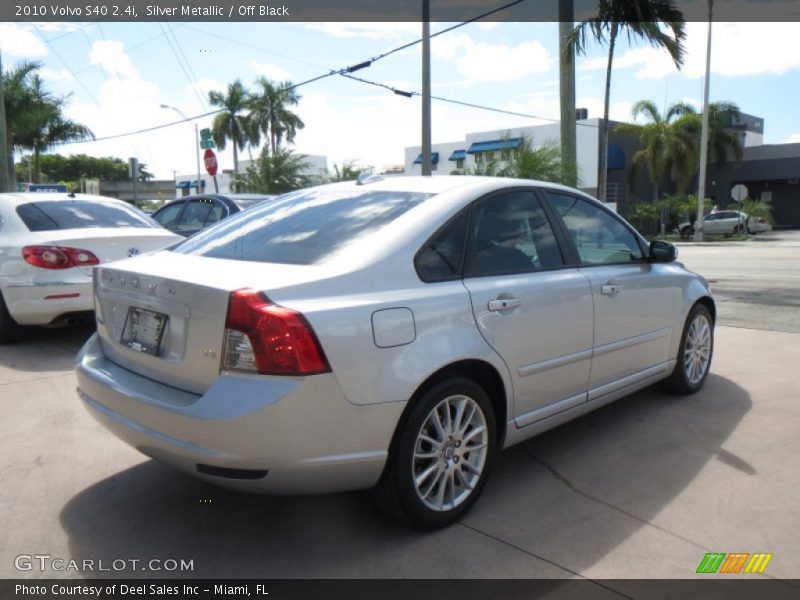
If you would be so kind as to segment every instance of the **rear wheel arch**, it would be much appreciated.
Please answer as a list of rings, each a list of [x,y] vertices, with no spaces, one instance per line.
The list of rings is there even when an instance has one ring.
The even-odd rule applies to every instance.
[[[492,365],[484,360],[468,359],[455,362],[442,367],[433,373],[417,388],[409,399],[395,427],[390,447],[390,452],[395,448],[399,435],[406,423],[409,415],[418,399],[439,382],[452,377],[463,377],[473,381],[483,388],[491,402],[494,413],[497,429],[496,433],[497,447],[502,449],[505,433],[505,429],[508,410],[508,395],[506,387],[498,370]]]

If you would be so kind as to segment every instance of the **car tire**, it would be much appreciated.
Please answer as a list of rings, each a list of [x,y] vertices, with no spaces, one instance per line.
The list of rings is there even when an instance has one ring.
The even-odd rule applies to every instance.
[[[20,338],[21,328],[14,320],[9,313],[1,291],[0,293],[0,344],[6,344],[16,341]]]
[[[414,400],[395,434],[384,471],[372,493],[378,503],[388,514],[410,525],[425,529],[441,528],[454,523],[468,511],[480,495],[486,483],[495,451],[496,439],[495,415],[490,400],[483,388],[473,381],[462,377],[451,377],[438,382]]]
[[[683,330],[675,367],[669,378],[665,380],[665,385],[669,390],[679,394],[687,395],[697,392],[704,384],[708,376],[713,355],[714,339],[714,324],[709,310],[704,304],[695,304],[687,317]]]
[[[736,235],[742,233],[740,232],[746,231],[746,227],[740,224],[737,224],[734,228],[732,234],[732,235]]]
[[[693,235],[693,231],[691,227],[689,226],[682,228],[680,231],[680,237],[684,240],[688,240]]]

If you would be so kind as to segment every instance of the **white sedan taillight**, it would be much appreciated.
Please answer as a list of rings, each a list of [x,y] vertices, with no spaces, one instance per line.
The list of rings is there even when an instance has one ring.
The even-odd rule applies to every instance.
[[[27,263],[40,268],[51,269],[62,269],[80,266],[87,266],[96,265],[100,262],[96,255],[87,250],[49,245],[36,245],[34,246],[25,246],[22,250],[22,256]]]
[[[225,336],[221,368],[262,374],[281,375],[306,375],[330,372],[330,366],[311,326],[301,313],[272,303],[264,294],[249,289],[231,291],[227,315]]]

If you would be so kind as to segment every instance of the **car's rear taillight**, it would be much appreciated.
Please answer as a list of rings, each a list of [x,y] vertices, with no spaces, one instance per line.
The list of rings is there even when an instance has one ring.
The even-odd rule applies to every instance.
[[[91,251],[80,249],[50,245],[37,245],[35,246],[25,246],[22,250],[22,256],[27,263],[37,267],[48,269],[63,269],[78,266],[89,266],[99,264],[99,259]]]
[[[766,219],[764,217],[760,217],[758,220],[758,223],[761,224],[766,224]]]
[[[275,304],[261,293],[248,289],[230,292],[221,369],[276,375],[307,375],[327,372],[331,370],[325,355],[311,326],[301,313]]]

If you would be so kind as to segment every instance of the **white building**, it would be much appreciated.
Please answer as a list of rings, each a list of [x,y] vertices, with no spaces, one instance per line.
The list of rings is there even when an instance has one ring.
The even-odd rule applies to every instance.
[[[544,125],[470,133],[461,141],[432,144],[432,174],[437,175],[448,175],[460,169],[479,167],[493,159],[502,163],[508,160],[528,139],[534,148],[549,143],[560,146],[560,125],[555,123]],[[576,135],[576,152],[579,187],[590,193],[596,193],[599,150],[599,118],[577,120]],[[421,146],[405,147],[404,169],[406,174],[421,174]]]

